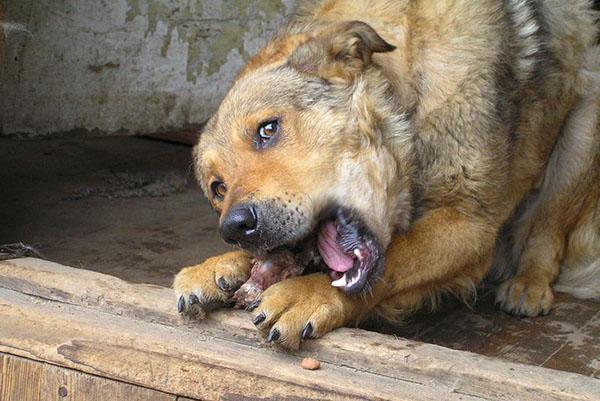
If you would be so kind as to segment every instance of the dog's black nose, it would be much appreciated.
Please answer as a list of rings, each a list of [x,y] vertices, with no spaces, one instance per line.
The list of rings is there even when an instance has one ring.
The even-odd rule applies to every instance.
[[[251,204],[240,204],[233,207],[223,219],[220,226],[220,232],[224,240],[229,243],[242,245],[242,247],[253,244],[253,243],[258,235],[257,225],[258,227],[258,219],[255,207]]]

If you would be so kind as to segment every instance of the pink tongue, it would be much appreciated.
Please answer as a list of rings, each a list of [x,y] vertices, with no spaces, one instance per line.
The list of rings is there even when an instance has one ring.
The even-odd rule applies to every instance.
[[[338,244],[336,240],[337,232],[334,222],[327,222],[321,229],[318,240],[318,248],[320,253],[328,267],[333,270],[339,272],[346,272],[352,268],[354,260],[351,256],[348,256]]]

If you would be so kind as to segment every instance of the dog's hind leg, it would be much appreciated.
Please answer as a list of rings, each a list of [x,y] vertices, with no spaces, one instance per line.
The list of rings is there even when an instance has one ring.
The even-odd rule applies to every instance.
[[[536,198],[515,224],[513,233],[514,251],[517,255],[518,264],[516,276],[500,285],[497,291],[496,300],[507,311],[518,315],[533,316],[548,313],[553,303],[552,285],[556,280],[565,260],[577,258],[597,259],[599,255],[568,254],[573,247],[571,238],[579,229],[583,223],[589,230],[590,213],[598,213],[598,205],[600,177],[600,133],[599,118],[600,102],[596,95],[580,101],[570,115],[550,158],[542,183]],[[595,240],[600,237],[597,217]],[[600,276],[600,269],[596,269],[595,275]]]

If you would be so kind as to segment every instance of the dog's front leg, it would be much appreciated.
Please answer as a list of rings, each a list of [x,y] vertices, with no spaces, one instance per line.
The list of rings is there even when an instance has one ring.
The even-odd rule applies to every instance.
[[[386,316],[391,312],[410,313],[430,301],[434,303],[442,292],[448,291],[460,297],[467,298],[474,295],[475,287],[489,270],[492,262],[496,232],[494,225],[479,217],[475,217],[478,213],[467,213],[449,207],[430,210],[416,221],[409,233],[395,237],[386,253],[386,270],[381,285],[376,287],[373,301],[377,313],[394,320],[395,316]]]
[[[199,318],[204,317],[205,312],[226,304],[231,301],[232,294],[249,278],[252,265],[252,257],[249,253],[242,251],[236,251],[209,258],[201,264],[182,269],[175,277],[173,287],[177,296],[177,306],[179,311],[194,315]]]

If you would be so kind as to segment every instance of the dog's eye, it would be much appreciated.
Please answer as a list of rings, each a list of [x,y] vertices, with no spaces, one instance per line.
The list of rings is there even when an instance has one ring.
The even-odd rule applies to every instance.
[[[279,128],[279,124],[277,120],[270,120],[272,121],[267,121],[261,124],[258,128],[256,136],[257,136],[257,141],[258,145],[262,146],[271,140],[278,132]]]
[[[212,182],[210,186],[213,196],[219,200],[221,200],[224,198],[227,191],[227,188],[223,182],[217,180]]]

